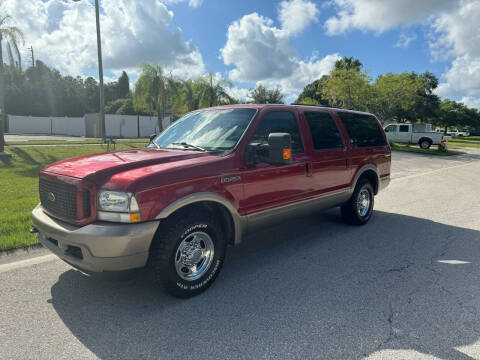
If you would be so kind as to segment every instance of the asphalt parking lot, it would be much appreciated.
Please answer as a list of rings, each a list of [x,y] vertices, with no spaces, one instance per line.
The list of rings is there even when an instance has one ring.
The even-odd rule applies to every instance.
[[[108,282],[86,276],[57,259],[32,257],[46,255],[44,251],[0,257],[0,359],[329,359],[480,359],[480,154],[474,153],[453,157],[435,157],[404,153],[393,153],[392,184],[376,198],[375,213],[370,223],[363,227],[354,227],[343,224],[336,209],[287,222],[251,236],[240,246],[229,250],[226,263],[217,281],[206,293],[188,300],[173,299],[159,291],[143,276],[125,282]]]

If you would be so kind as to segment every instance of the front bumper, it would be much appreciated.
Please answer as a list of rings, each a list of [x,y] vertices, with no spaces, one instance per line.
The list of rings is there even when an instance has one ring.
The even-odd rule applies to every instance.
[[[124,224],[104,222],[97,222],[81,227],[74,226],[48,216],[39,204],[32,212],[32,225],[38,232],[38,238],[41,244],[63,260],[75,267],[88,272],[119,271],[128,270],[145,266],[148,259],[150,245],[159,224],[159,220],[133,224]]]

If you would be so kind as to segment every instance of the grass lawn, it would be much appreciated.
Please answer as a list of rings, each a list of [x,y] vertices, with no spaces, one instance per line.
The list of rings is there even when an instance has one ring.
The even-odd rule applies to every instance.
[[[414,147],[410,145],[406,144],[394,143],[389,144],[391,145],[392,150],[397,151],[412,152],[416,153],[432,155],[441,156],[451,156],[455,155],[464,154],[463,152],[450,150],[444,151],[439,151],[436,147],[435,145],[435,148],[426,149],[422,149],[418,147]]]
[[[0,191],[2,198],[0,205],[0,251],[33,245],[37,243],[36,237],[29,233],[30,225],[30,213],[39,201],[38,190],[38,173],[45,165],[65,158],[106,151],[104,146],[96,145],[86,146],[61,146],[21,147],[7,146],[6,151],[12,154],[12,158],[7,162],[0,160]],[[130,144],[117,144],[117,149],[124,149],[142,147],[142,145]]]
[[[478,136],[473,136],[471,137],[455,137],[447,142],[449,143],[447,144],[454,146],[463,147],[467,147],[480,148],[480,137]]]

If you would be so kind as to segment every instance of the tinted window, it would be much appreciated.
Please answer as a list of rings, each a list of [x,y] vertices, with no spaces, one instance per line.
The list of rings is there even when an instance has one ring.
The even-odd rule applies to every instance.
[[[329,113],[315,112],[306,112],[305,117],[310,129],[315,150],[334,149],[343,148],[344,146],[339,132],[334,120]]]
[[[409,132],[409,126],[407,125],[400,125],[399,128],[399,132]]]
[[[295,153],[299,153],[303,152],[303,148],[300,134],[296,118],[291,112],[281,111],[274,111],[266,114],[261,120],[255,131],[254,135],[252,137],[251,142],[268,143],[268,135],[271,133],[290,133],[292,142],[292,151]]]
[[[353,145],[357,147],[382,146],[385,145],[385,140],[382,134],[377,120],[373,116],[350,113],[338,113],[348,133]]]

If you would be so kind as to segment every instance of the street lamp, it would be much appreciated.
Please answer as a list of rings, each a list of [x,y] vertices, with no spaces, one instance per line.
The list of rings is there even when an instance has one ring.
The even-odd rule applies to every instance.
[[[96,23],[97,39],[98,64],[99,70],[99,80],[100,86],[99,84],[100,100],[100,125],[101,135],[104,142],[105,142],[106,138],[105,118],[104,105],[104,93],[103,70],[102,56],[101,45],[100,25],[99,12],[99,0],[95,0]],[[75,2],[82,1],[80,0],[72,0]]]

